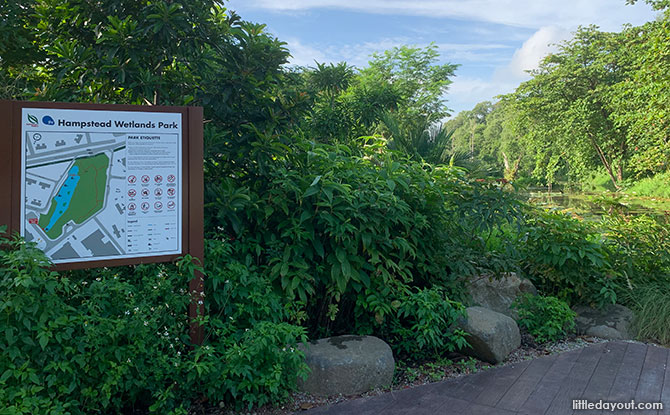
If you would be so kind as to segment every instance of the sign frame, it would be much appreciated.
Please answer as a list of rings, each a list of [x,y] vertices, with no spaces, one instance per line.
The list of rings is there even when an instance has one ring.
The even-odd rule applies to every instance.
[[[60,263],[53,266],[56,271],[90,268],[108,267],[164,262],[171,262],[182,256],[189,254],[202,263],[204,259],[204,226],[203,115],[203,107],[126,105],[0,100],[0,165],[0,226],[6,225],[9,235],[20,232],[22,185],[21,181],[22,157],[22,112],[24,108],[104,111],[113,112],[149,112],[180,113],[182,118],[182,182],[181,254],[174,254]],[[197,272],[196,276],[189,284],[189,291],[192,295],[192,301],[188,311],[192,319],[204,312],[204,307],[201,300],[203,291],[203,278],[201,273]],[[202,339],[202,330],[192,324],[191,336],[194,343],[199,344]]]

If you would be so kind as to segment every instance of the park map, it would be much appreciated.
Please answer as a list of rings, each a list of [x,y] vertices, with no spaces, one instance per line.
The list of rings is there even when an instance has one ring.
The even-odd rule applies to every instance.
[[[71,121],[64,121],[52,115],[44,115],[38,110],[24,111],[28,122],[23,131],[24,159],[23,183],[24,187],[24,236],[27,241],[36,243],[54,263],[99,259],[111,259],[134,255],[144,256],[178,252],[180,243],[179,226],[179,135],[173,131],[161,131],[156,134],[157,123],[116,123],[129,131],[103,131],[105,123],[90,125],[83,122],[73,127]],[[177,123],[160,122],[161,126],[179,127]],[[110,130],[120,130],[109,122]]]

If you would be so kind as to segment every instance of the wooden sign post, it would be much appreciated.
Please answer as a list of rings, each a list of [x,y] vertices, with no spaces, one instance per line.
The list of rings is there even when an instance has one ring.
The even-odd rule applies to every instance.
[[[0,101],[0,154],[5,156],[0,166],[0,225],[7,225],[10,233],[18,233],[44,251],[54,264],[55,270],[64,270],[174,261],[187,253],[202,262],[204,258],[203,183],[203,113],[202,107],[173,107]],[[203,314],[203,277],[199,272],[189,284],[192,343],[201,344],[203,336],[201,327],[193,322],[196,317]]]

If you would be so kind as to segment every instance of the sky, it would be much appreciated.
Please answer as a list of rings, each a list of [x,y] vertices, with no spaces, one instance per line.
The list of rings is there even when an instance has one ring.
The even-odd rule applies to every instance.
[[[227,9],[236,11],[242,19],[267,25],[267,31],[286,43],[291,55],[290,64],[315,67],[315,61],[322,63],[335,63],[344,61],[359,68],[365,67],[371,54],[404,45],[424,47],[433,42],[439,47],[440,63],[460,64],[447,95],[447,105],[455,115],[462,110],[470,110],[480,101],[493,100],[496,95],[511,92],[522,82],[530,78],[526,71],[536,68],[541,58],[556,50],[555,44],[571,38],[571,34],[579,27],[594,24],[606,31],[620,31],[623,24],[640,25],[655,18],[657,13],[642,1],[633,6],[626,5],[624,0],[266,0],[229,0],[224,5]]]

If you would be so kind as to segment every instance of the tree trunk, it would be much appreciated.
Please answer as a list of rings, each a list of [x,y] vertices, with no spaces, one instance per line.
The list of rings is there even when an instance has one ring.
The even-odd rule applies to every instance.
[[[515,161],[513,167],[510,167],[510,165],[508,157],[504,151],[501,152],[503,156],[504,166],[504,173],[505,179],[511,181],[515,180],[519,167],[522,156],[520,155]]]
[[[473,122],[473,124],[470,141],[470,155],[471,159],[474,158],[474,137],[476,125],[476,122]]]
[[[612,166],[607,160],[606,156],[601,148],[597,143],[592,133],[588,133],[591,141],[602,163],[606,169],[611,180],[616,190],[620,190],[620,187],[615,176],[613,171]]]

